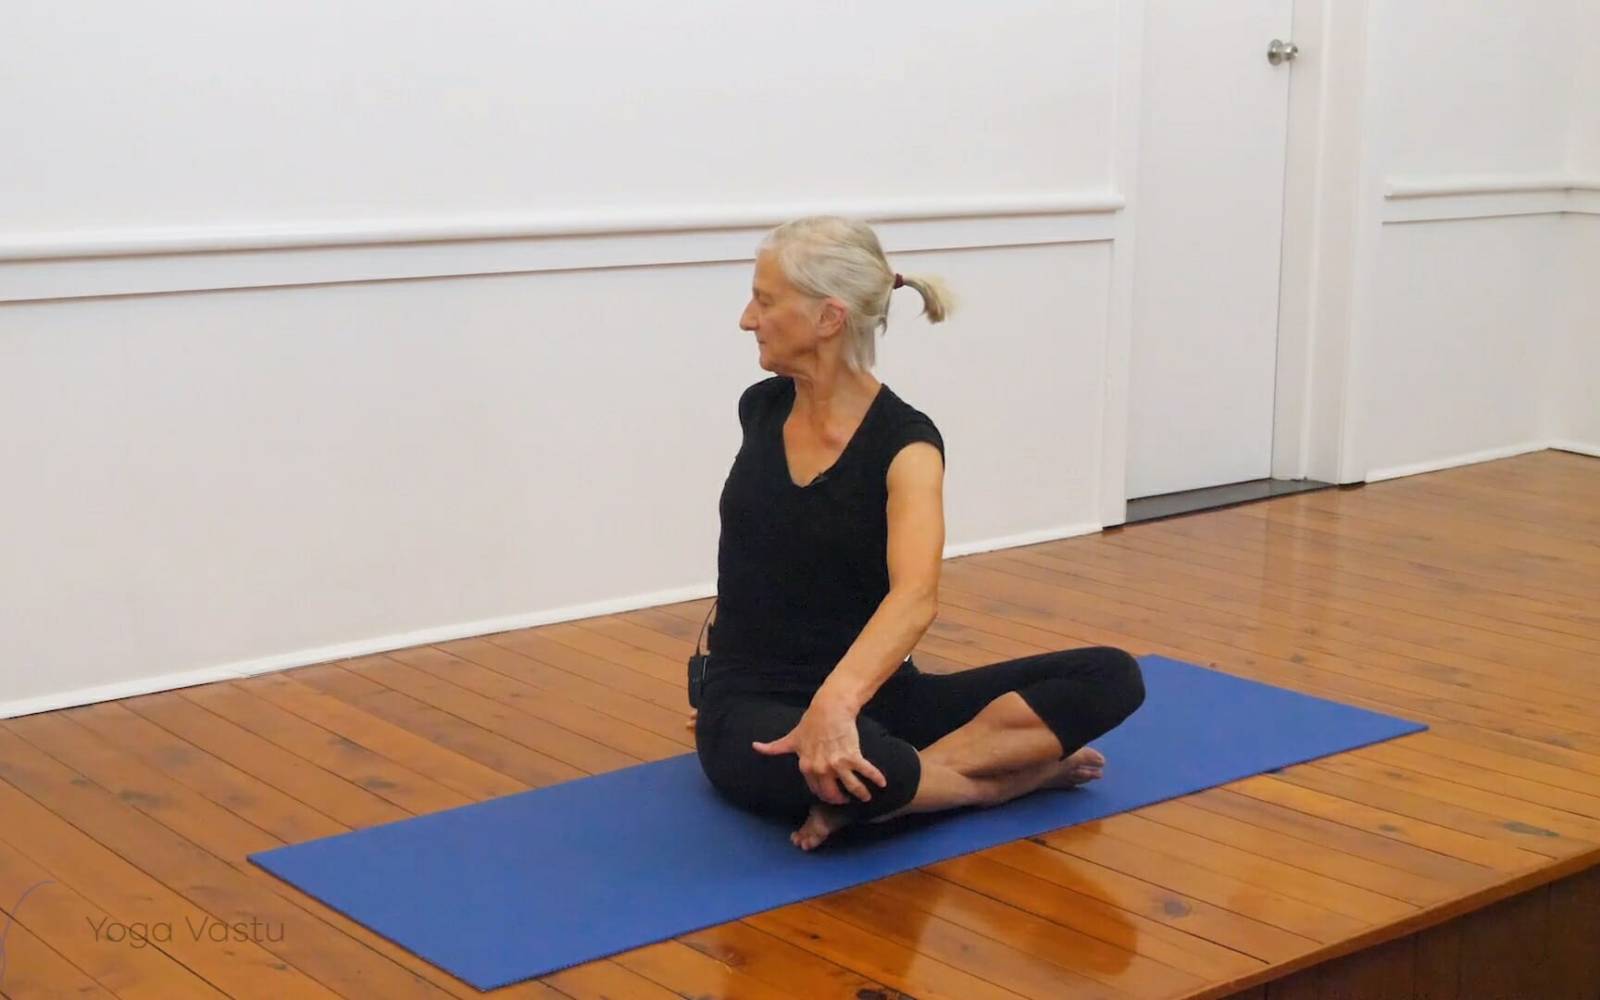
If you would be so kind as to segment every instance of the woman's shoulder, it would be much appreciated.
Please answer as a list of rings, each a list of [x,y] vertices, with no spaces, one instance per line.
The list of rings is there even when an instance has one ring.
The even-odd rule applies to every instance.
[[[928,414],[907,401],[885,383],[883,390],[887,410],[892,423],[925,423],[933,426],[934,421]]]
[[[741,394],[737,407],[741,425],[747,426],[759,408],[779,397],[791,381],[788,376],[774,375],[748,386]]]
[[[883,389],[885,395],[887,419],[881,425],[891,457],[906,445],[918,441],[926,441],[933,444],[943,453],[944,449],[943,438],[934,421],[928,414],[905,400],[885,385]]]

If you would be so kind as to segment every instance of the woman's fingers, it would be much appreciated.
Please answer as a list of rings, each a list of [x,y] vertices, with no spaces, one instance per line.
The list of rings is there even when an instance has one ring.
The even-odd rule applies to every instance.
[[[824,766],[815,766],[809,769],[802,768],[809,788],[821,800],[830,804],[839,805],[845,804],[848,799],[838,786],[833,773]]]
[[[869,761],[858,755],[856,759],[855,769],[874,782],[881,788],[887,786],[887,780],[881,771]]]
[[[871,801],[871,791],[858,775],[858,771],[881,786],[886,786],[886,781],[878,770],[858,755],[852,759],[846,759],[830,764],[814,764],[801,768],[809,787],[820,799],[831,804],[840,805],[848,803],[852,798],[864,801]]]
[[[852,796],[862,801],[869,801],[871,797],[870,792],[854,771],[846,767],[839,774],[839,779]]]
[[[807,783],[813,795],[822,801],[827,803],[838,804],[838,799],[827,789],[831,782],[824,778],[818,777],[814,778],[808,777]]]
[[[796,735],[797,729],[792,731],[778,740],[770,742],[753,741],[752,745],[754,749],[763,754],[778,755],[801,752]]]

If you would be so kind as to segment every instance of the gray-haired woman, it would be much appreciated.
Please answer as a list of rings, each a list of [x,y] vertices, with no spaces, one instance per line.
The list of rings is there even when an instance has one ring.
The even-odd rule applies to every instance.
[[[953,673],[923,673],[909,655],[935,617],[943,544],[944,441],[933,421],[872,376],[876,333],[884,329],[893,290],[908,285],[920,295],[928,321],[944,320],[948,298],[938,281],[895,273],[868,225],[831,216],[789,222],[769,233],[757,256],[752,294],[739,325],[757,339],[760,366],[774,375],[745,389],[737,405],[744,438],[721,493],[717,616],[708,637],[709,660],[695,725],[701,767],[718,792],[743,807],[794,821],[794,844],[809,851],[846,824],[959,807],[994,805],[1041,788],[1073,786],[1100,777],[1106,760],[1086,744],[1123,721],[1145,697],[1139,666],[1125,651],[1104,647],[1052,652]]]

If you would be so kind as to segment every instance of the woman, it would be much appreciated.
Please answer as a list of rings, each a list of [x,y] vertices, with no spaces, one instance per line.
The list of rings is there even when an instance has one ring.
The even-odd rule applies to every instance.
[[[709,662],[695,725],[699,759],[713,787],[740,806],[800,823],[790,839],[808,851],[846,824],[959,807],[993,805],[1044,787],[1069,787],[1100,777],[1106,761],[1086,743],[1121,723],[1145,695],[1137,663],[1120,649],[1098,648],[1048,653],[948,674],[924,674],[908,655],[934,619],[943,544],[943,441],[934,423],[871,376],[876,333],[885,327],[891,292],[906,285],[920,294],[928,321],[941,322],[948,307],[937,281],[895,275],[870,227],[830,216],[792,221],[769,233],[757,256],[752,296],[739,325],[756,337],[761,367],[775,375],[745,390],[737,405],[744,439],[722,491],[717,616],[709,634]]]

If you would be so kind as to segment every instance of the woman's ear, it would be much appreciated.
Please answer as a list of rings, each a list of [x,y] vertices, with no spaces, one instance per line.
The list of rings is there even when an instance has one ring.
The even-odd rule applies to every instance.
[[[844,331],[847,312],[844,305],[839,299],[830,297],[822,300],[818,321],[819,332],[831,336]]]

